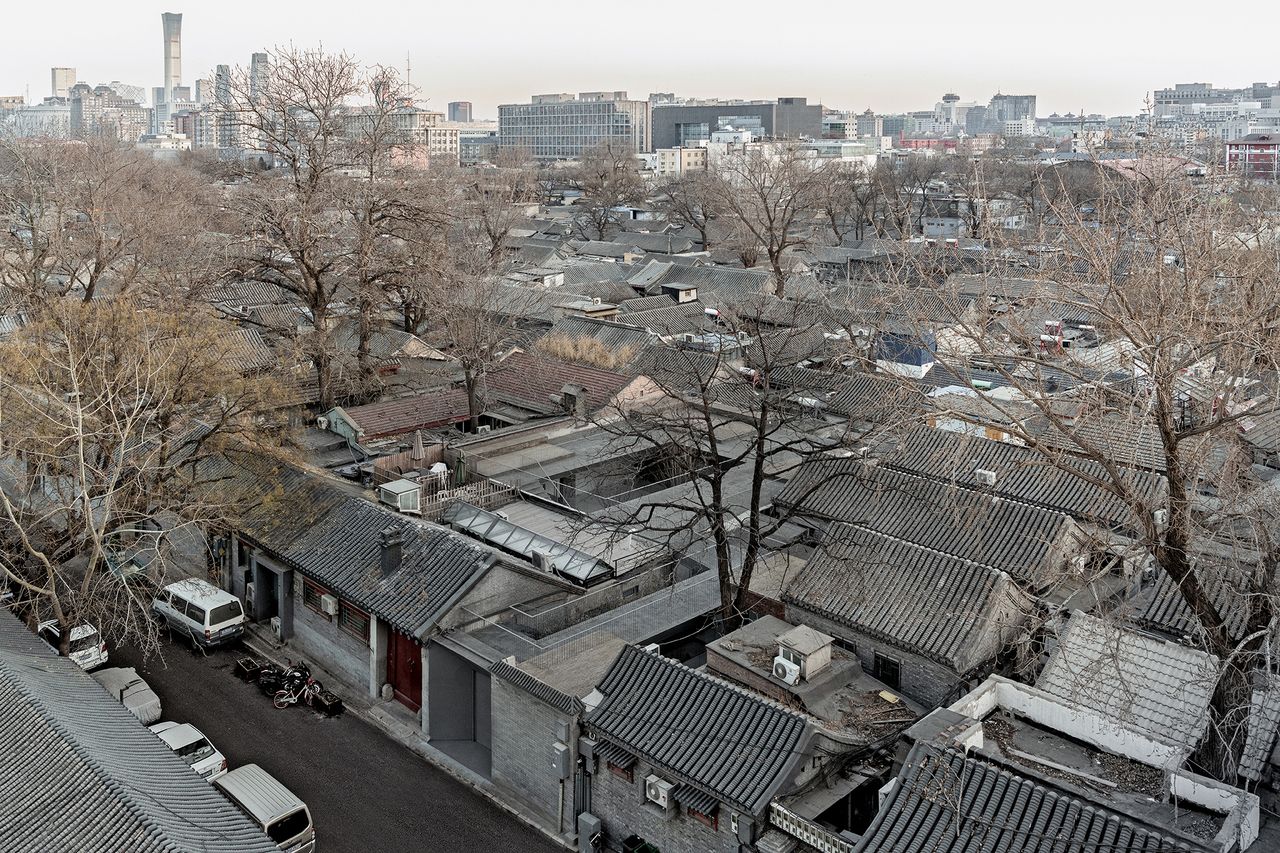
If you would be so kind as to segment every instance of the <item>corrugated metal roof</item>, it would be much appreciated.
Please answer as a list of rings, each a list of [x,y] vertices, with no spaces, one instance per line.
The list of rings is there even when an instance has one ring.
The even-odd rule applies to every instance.
[[[8,611],[0,611],[0,791],[0,848],[51,853],[184,853],[198,850],[207,853],[279,853],[273,843],[71,660],[56,656]]]
[[[998,614],[1009,609],[1003,605],[1020,603],[1009,577],[1001,571],[851,525],[834,524],[828,529],[827,542],[792,582],[783,598],[787,603],[940,662],[961,673],[989,658],[996,651],[977,644],[982,631],[996,625]]]
[[[1019,774],[980,755],[922,742],[913,747],[885,803],[855,849],[857,853],[968,853],[975,850],[1047,853],[1123,853],[1187,851],[1207,851],[1216,847],[1193,845],[1096,803],[1082,802],[1079,794]]]
[[[605,698],[587,717],[587,728],[596,735],[638,755],[678,781],[752,815],[761,814],[807,748],[811,730],[803,716],[732,685],[668,659],[630,646],[625,647],[598,688]]]
[[[1200,739],[1208,722],[1208,707],[1217,682],[1217,658],[1193,648],[1149,637],[1136,631],[1115,626],[1083,613],[1072,612],[1058,636],[1059,649],[1051,656],[1035,685],[1072,706],[1091,710],[1119,726],[1190,753]]]

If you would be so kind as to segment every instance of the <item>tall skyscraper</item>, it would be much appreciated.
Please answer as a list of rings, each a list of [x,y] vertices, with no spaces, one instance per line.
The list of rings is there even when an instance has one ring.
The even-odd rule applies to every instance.
[[[469,123],[473,120],[472,113],[472,102],[457,101],[448,103],[447,111],[449,122],[465,122]]]
[[[267,84],[270,71],[269,55],[264,52],[252,53],[250,72],[250,98],[256,100]]]
[[[216,143],[219,148],[231,148],[235,139],[235,124],[234,115],[231,110],[231,71],[229,66],[225,64],[218,64],[215,69],[214,86],[214,97],[216,105],[215,121],[216,127]]]
[[[70,89],[76,84],[76,69],[67,67],[53,67],[51,70],[52,96],[56,98],[68,98]]]
[[[181,23],[182,17],[181,13],[167,13],[162,13],[162,21],[164,37],[164,83],[165,103],[173,103],[173,89],[181,85]]]

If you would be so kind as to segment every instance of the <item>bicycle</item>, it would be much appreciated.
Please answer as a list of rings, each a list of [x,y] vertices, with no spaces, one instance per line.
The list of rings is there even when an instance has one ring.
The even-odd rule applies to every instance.
[[[273,693],[273,704],[278,709],[283,709],[300,701],[305,701],[308,706],[312,706],[314,699],[322,690],[322,684],[313,678],[307,665],[300,660],[296,665],[292,665],[286,670],[278,674],[274,673],[265,683],[269,684],[273,679],[278,678],[276,682],[280,688]]]
[[[322,690],[321,683],[310,678],[307,682],[299,684],[292,688],[283,688],[274,693],[273,704],[278,709],[283,709],[303,700],[309,707],[313,705],[314,699]]]

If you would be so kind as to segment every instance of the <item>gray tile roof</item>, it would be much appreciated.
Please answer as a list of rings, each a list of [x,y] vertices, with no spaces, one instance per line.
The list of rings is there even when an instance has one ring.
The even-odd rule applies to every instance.
[[[1245,744],[1240,761],[1240,776],[1256,782],[1261,779],[1265,767],[1270,759],[1280,725],[1280,679],[1269,675],[1263,685],[1253,691],[1251,699],[1251,711]]]
[[[629,347],[637,348],[647,346],[656,336],[643,328],[625,324],[625,318],[620,318],[620,322],[566,316],[556,322],[550,334],[561,334],[574,338],[594,338],[611,350],[616,351]]]
[[[956,557],[1000,569],[1020,580],[1038,585],[1053,559],[1055,546],[1074,526],[1066,514],[1015,501],[1003,501],[983,493],[951,487],[943,483],[868,464],[857,458],[815,458],[806,461],[774,500],[774,504],[825,521],[845,522]]]
[[[634,312],[647,311],[653,309],[670,307],[678,304],[670,296],[664,294],[653,296],[639,297],[623,301],[618,306],[620,314],[626,314]],[[703,306],[698,304],[699,312],[704,311]]]
[[[568,715],[575,716],[581,713],[584,707],[580,699],[557,690],[524,670],[500,660],[491,667],[490,674],[494,677],[504,680],[525,691],[535,698]]]
[[[706,316],[702,305],[697,302],[680,305],[668,300],[668,305],[641,311],[632,311],[625,314],[620,314],[618,319],[626,324],[646,329],[664,336],[685,333],[700,333],[703,329]]]
[[[296,570],[412,636],[423,637],[447,608],[491,567],[495,556],[448,529],[414,520],[344,491],[321,477],[273,460],[238,453],[235,460],[210,460],[208,477],[221,477],[212,483],[221,500],[228,501],[239,510],[232,524],[238,532]],[[403,535],[401,569],[383,577],[380,566],[380,534],[386,529],[398,529]]]
[[[965,853],[982,850],[1028,853],[1166,853],[1215,849],[1170,836],[1159,829],[1094,803],[1082,802],[1079,794],[1012,771],[979,754],[922,742],[912,748],[888,798],[854,850],[858,853]]]
[[[1134,523],[1129,506],[1116,495],[1091,482],[1089,478],[1107,483],[1108,475],[1099,463],[1059,457],[1053,465],[1039,451],[967,434],[925,427],[915,427],[887,441],[875,451],[882,464],[964,487],[989,489],[994,494],[1065,512],[1080,520],[1118,529],[1132,529]],[[1154,501],[1164,488],[1162,477],[1121,467],[1120,472],[1127,487]],[[997,483],[991,487],[980,484],[973,473],[980,469],[994,471]]]
[[[1176,582],[1166,573],[1157,569],[1151,583],[1143,587],[1128,601],[1132,611],[1131,619],[1139,626],[1194,640],[1200,639],[1201,625],[1190,609]],[[1202,557],[1197,560],[1194,571],[1223,620],[1230,636],[1237,641],[1244,636],[1247,610],[1245,597],[1249,588],[1248,579],[1221,562]]]
[[[1208,706],[1216,685],[1217,658],[1193,648],[1152,638],[1132,630],[1118,627],[1086,614],[1073,611],[1058,634],[1059,648],[1054,652],[1037,680],[1036,687],[1063,700],[1067,705],[1088,709],[1126,729],[1180,749],[1189,754],[1200,739],[1208,722]]]
[[[963,560],[852,525],[832,524],[823,547],[806,565],[783,594],[785,602],[906,650],[937,661],[961,673],[991,658],[996,650],[980,643],[987,629],[1007,627],[999,624],[999,613],[1023,602],[1007,574],[990,567]]]
[[[628,645],[598,687],[604,698],[585,720],[590,733],[634,753],[670,776],[669,781],[683,783],[743,812],[759,816],[805,754],[812,734],[804,717],[749,692],[668,659]]]
[[[59,658],[7,610],[0,610],[0,790],[5,791],[0,801],[0,849],[49,853],[187,853],[279,853],[274,844],[213,788],[68,658]]]

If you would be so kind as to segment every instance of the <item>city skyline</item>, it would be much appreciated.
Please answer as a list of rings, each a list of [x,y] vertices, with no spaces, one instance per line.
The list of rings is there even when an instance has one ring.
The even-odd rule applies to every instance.
[[[0,63],[0,95],[29,95],[29,103],[47,97],[50,67],[74,66],[83,82],[126,81],[150,90],[163,83],[156,18],[164,11],[184,14],[183,69],[191,80],[211,76],[216,64],[248,65],[250,53],[285,44],[347,51],[365,62],[392,65],[404,73],[407,58],[422,102],[442,112],[449,101],[470,100],[476,119],[496,119],[498,104],[524,102],[532,93],[624,89],[637,99],[662,90],[689,97],[770,98],[798,96],[833,107],[889,113],[930,108],[947,91],[982,102],[997,92],[1038,95],[1041,115],[1070,112],[1136,114],[1152,89],[1182,81],[1207,81],[1219,86],[1240,86],[1274,77],[1273,70],[1235,54],[1213,35],[1224,22],[1207,21],[1195,31],[1200,44],[1224,46],[1221,50],[1174,51],[1171,39],[1186,38],[1176,21],[1139,20],[1139,12],[1107,7],[1109,31],[1088,30],[1089,62],[1085,64],[1072,32],[1085,36],[1087,13],[1056,23],[1054,41],[1026,38],[1016,30],[993,28],[999,11],[963,20],[937,18],[954,50],[931,50],[918,57],[910,39],[852,39],[849,50],[815,50],[813,42],[832,30],[810,16],[772,21],[764,28],[746,14],[729,19],[716,9],[681,9],[680,22],[692,33],[715,34],[714,45],[699,55],[679,46],[669,30],[658,40],[642,29],[628,30],[626,18],[577,20],[564,16],[538,16],[523,6],[500,2],[502,27],[483,32],[463,9],[401,8],[395,28],[385,27],[386,15],[373,20],[321,14],[298,16],[295,11],[227,0],[216,15],[201,7],[171,3],[127,2],[77,10],[74,28],[48,7],[10,10],[10,31],[20,35]],[[893,10],[868,10],[848,16],[850,26],[893,28]],[[738,61],[725,62],[722,45],[734,45]],[[440,31],[471,34],[473,38],[439,39]],[[1133,30],[1145,34],[1139,43],[1122,35]],[[485,55],[502,56],[503,62],[476,62]],[[977,61],[960,61],[969,45]],[[1133,17],[1134,30],[1123,25],[1125,17]],[[573,45],[573,50],[549,49],[554,45]],[[981,47],[998,42],[998,51]]]

